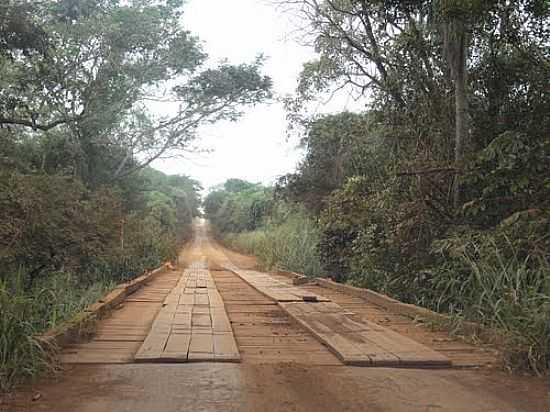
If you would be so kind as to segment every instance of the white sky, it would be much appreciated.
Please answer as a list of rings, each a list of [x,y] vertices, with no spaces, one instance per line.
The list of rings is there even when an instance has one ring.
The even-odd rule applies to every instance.
[[[293,92],[303,63],[316,57],[312,49],[298,44],[290,34],[295,27],[289,20],[289,15],[279,12],[269,1],[257,0],[191,0],[185,5],[183,22],[184,26],[204,42],[204,47],[211,59],[216,61],[226,58],[232,63],[252,62],[260,52],[268,58],[263,71],[273,79],[275,95],[285,95]],[[185,174],[199,181],[206,188],[222,183],[229,178],[239,178],[254,182],[271,183],[279,176],[294,170],[302,154],[293,141],[287,141],[285,111],[280,103],[271,103],[246,109],[245,115],[236,122],[222,122],[200,129],[200,147],[211,150],[207,153],[188,155],[184,158],[160,160],[153,163],[154,167],[168,174]],[[331,102],[332,110],[343,110],[345,105]]]

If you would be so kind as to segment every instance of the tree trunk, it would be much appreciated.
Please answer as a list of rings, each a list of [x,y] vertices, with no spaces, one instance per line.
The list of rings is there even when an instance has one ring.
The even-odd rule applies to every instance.
[[[468,111],[467,88],[467,67],[468,37],[466,21],[458,17],[452,17],[444,26],[444,47],[454,86],[455,102],[455,137],[454,164],[456,171],[453,184],[453,203],[455,210],[458,210],[461,200],[460,176],[464,166],[464,149],[468,142],[469,128]]]
[[[453,204],[456,211],[459,207],[461,200],[460,173],[464,166],[464,148],[468,141],[469,130],[468,109],[468,103],[466,87],[467,79],[465,67],[465,58],[462,63],[463,67],[459,74],[454,80],[455,86],[455,148],[454,161],[456,170],[453,191]]]

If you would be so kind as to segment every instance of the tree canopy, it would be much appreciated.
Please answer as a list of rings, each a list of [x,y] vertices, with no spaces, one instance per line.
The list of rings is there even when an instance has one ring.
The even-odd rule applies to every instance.
[[[261,60],[239,65],[222,64],[217,67],[206,67],[207,56],[197,38],[181,26],[182,1],[169,0],[160,2],[107,0],[99,1],[46,1],[31,4],[10,0],[1,6],[3,29],[0,33],[0,68],[2,75],[0,82],[0,126],[37,139],[46,139],[63,134],[74,156],[65,160],[74,173],[91,183],[106,179],[114,180],[175,151],[188,149],[199,125],[224,119],[236,120],[243,105],[258,103],[270,96],[271,80],[260,73]],[[172,109],[161,112],[153,106],[155,102],[169,103]]]

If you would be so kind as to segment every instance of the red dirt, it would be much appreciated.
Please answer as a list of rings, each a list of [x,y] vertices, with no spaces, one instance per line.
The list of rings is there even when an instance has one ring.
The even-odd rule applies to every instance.
[[[550,411],[550,382],[530,377],[513,377],[494,369],[474,370],[470,369],[426,370],[348,367],[343,365],[322,345],[293,321],[279,308],[230,272],[218,270],[219,250],[207,243],[186,250],[179,263],[203,256],[207,257],[217,286],[224,299],[242,357],[242,364],[199,363],[195,364],[163,364],[79,365],[69,366],[57,380],[48,378],[35,385],[24,388],[8,403],[0,403],[0,411],[25,411],[84,412],[129,411],[135,412],[166,411],[389,411],[545,411]],[[255,259],[226,251],[235,264],[252,267]],[[32,396],[38,393],[40,398],[32,402]]]

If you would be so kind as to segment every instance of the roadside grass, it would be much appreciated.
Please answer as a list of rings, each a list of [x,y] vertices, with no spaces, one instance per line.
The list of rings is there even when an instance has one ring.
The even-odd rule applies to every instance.
[[[472,240],[453,255],[454,261],[437,273],[437,287],[440,292],[439,302],[434,309],[444,309],[461,318],[479,323],[498,332],[500,344],[503,348],[506,362],[511,369],[528,369],[541,376],[550,368],[550,263],[543,254],[531,255],[523,252],[509,239],[497,243],[494,238],[490,238]]]
[[[52,370],[56,367],[52,353],[53,348],[45,347],[36,336],[36,328],[29,316],[32,311],[32,298],[25,296],[13,295],[2,285],[0,289],[0,307],[2,315],[0,319],[0,391],[8,391],[23,379],[28,378],[33,378],[44,372]]]
[[[319,240],[319,231],[315,223],[301,213],[297,213],[290,216],[280,225],[270,224],[260,229],[249,232],[226,234],[223,239],[226,245],[241,252],[257,256],[261,265],[266,269],[277,268],[283,270],[299,272],[309,276],[319,276],[323,273],[317,247]]]
[[[87,286],[79,285],[75,277],[66,273],[55,273],[28,291],[23,288],[23,276],[19,274],[13,277],[11,282],[0,281],[0,391],[8,391],[21,382],[28,379],[33,379],[46,372],[50,372],[56,370],[56,349],[39,338],[39,334],[62,323],[81,311],[87,306],[97,300],[113,287],[112,282],[102,281],[97,281]]]
[[[88,306],[98,300],[119,283],[127,281],[142,273],[145,269],[158,267],[161,262],[172,256],[174,248],[169,242],[151,242],[142,252],[123,255],[114,255],[107,259],[96,258],[83,272],[65,272],[45,273],[29,286],[29,278],[24,268],[14,273],[4,273],[0,271],[0,392],[8,391],[18,384],[56,369],[56,350],[41,339],[39,335],[72,318]]]

